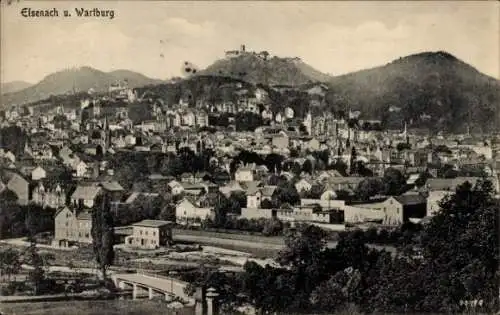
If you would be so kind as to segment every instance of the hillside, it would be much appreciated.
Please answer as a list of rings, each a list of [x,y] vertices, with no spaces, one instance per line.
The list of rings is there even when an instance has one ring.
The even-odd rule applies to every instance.
[[[336,110],[361,110],[361,118],[368,119],[382,119],[385,125],[392,128],[401,128],[405,121],[412,127],[426,127],[436,131],[441,130],[449,132],[464,132],[469,124],[471,131],[478,132],[484,132],[500,129],[500,83],[497,79],[484,75],[468,64],[445,52],[427,52],[403,57],[384,66],[356,72],[332,78],[329,83],[331,87],[327,95],[327,101]]]
[[[174,104],[178,103],[181,97],[188,97],[194,105],[197,100],[205,100],[211,103],[222,101],[235,101],[233,92],[240,89],[245,89],[250,90],[254,89],[253,85],[241,80],[228,77],[218,76],[213,76],[197,75],[184,80],[181,80],[175,83],[166,83],[153,86],[149,86],[137,89],[138,95],[145,98],[160,99],[167,104]]]
[[[14,81],[10,82],[6,82],[1,84],[0,89],[0,94],[3,94],[16,92],[32,86],[32,84],[24,81]]]
[[[37,101],[48,97],[52,95],[58,95],[76,91],[76,92],[87,91],[92,88],[97,92],[107,91],[110,85],[119,81],[128,80],[128,86],[133,88],[147,85],[160,83],[162,81],[149,78],[139,73],[126,70],[118,70],[106,73],[90,67],[81,67],[59,71],[49,75],[34,85],[19,91],[2,95],[2,103],[7,105],[16,104],[22,104]]]
[[[205,69],[198,73],[201,75],[225,76],[243,80],[255,84],[259,83],[273,85],[291,85],[295,86],[311,82],[323,82],[328,81],[331,77],[313,68],[297,58],[288,58],[272,57],[265,60],[256,54],[251,53],[247,53],[231,58],[219,59]]]

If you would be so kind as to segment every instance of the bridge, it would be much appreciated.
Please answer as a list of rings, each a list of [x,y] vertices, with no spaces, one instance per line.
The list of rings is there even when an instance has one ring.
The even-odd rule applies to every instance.
[[[187,306],[195,306],[196,302],[195,298],[187,295],[184,290],[188,285],[188,283],[172,278],[163,276],[134,273],[129,273],[127,274],[116,274],[112,275],[112,279],[115,285],[121,289],[125,289],[131,286],[132,288],[132,298],[136,299],[138,294],[138,290],[142,289],[144,290],[148,290],[149,295],[149,299],[152,299],[156,293],[165,295],[165,300],[172,300],[173,296],[179,298],[187,304]]]

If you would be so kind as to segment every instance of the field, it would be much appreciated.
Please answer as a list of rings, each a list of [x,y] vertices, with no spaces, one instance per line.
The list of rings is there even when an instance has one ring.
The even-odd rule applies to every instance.
[[[212,238],[217,239],[238,240],[238,241],[262,244],[284,245],[284,237],[280,236],[275,236],[269,237],[258,235],[250,235],[242,233],[238,233],[238,231],[233,231],[233,233],[226,233],[206,231],[194,230],[173,229],[173,234],[174,238],[178,237],[189,236],[195,236]]]
[[[161,301],[139,300],[109,300],[105,301],[72,301],[52,302],[6,303],[0,304],[0,311],[2,315],[86,315],[142,315],[146,314],[151,315],[190,315],[194,314],[194,310],[190,308],[176,310],[168,309],[166,303]]]

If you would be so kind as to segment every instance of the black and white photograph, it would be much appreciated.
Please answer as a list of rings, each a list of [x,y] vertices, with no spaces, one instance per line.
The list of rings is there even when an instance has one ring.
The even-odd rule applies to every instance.
[[[0,315],[286,315],[437,314],[500,314],[500,1],[272,1],[0,0]]]

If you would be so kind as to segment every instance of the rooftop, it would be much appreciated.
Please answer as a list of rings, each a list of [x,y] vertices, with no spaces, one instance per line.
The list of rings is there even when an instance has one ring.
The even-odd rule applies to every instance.
[[[132,224],[132,226],[152,227],[158,228],[167,225],[173,225],[174,223],[170,221],[156,220],[142,220],[142,221],[135,223]]]
[[[411,205],[424,204],[426,203],[426,199],[422,196],[418,194],[407,194],[405,195],[395,196],[394,199],[398,201],[400,203],[404,205],[410,206]]]

